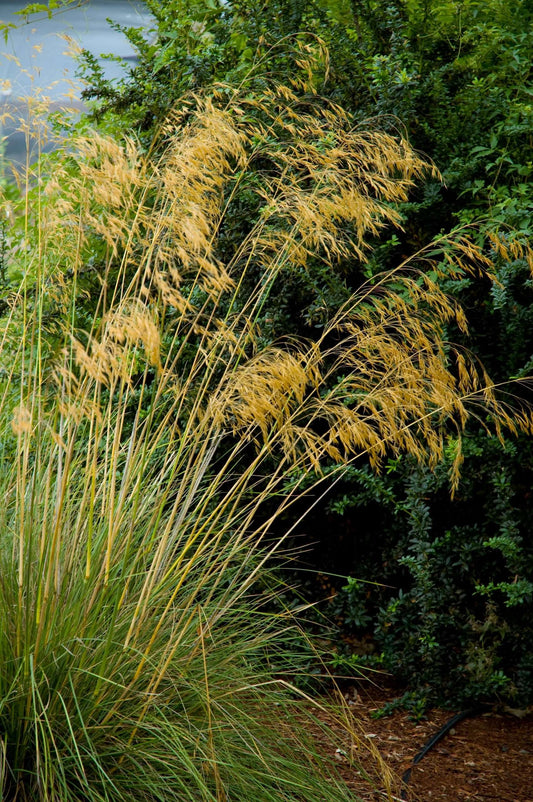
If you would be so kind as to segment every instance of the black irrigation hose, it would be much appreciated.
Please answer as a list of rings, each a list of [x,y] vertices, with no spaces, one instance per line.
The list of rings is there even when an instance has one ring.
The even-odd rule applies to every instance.
[[[410,781],[411,771],[438,742],[458,723],[464,719],[479,712],[480,708],[476,707],[459,712],[446,722],[440,730],[432,736],[414,758],[410,766],[402,776],[402,790],[400,798],[403,802],[407,802],[408,799],[406,787]]]

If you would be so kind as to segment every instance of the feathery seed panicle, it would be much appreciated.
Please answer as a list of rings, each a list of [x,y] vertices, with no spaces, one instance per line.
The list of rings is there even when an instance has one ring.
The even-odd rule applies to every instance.
[[[295,354],[269,349],[269,360],[255,359],[234,371],[209,406],[219,420],[242,437],[254,437],[254,429],[261,432],[263,442],[289,460],[306,460],[315,471],[326,456],[341,464],[365,453],[377,470],[385,456],[404,452],[435,465],[443,458],[450,426],[460,432],[479,404],[493,417],[496,433],[502,425],[514,432],[517,425],[526,430],[531,429],[531,417],[526,414],[520,424],[514,423],[512,414],[488,387],[489,378],[473,359],[442,340],[444,324],[452,319],[464,326],[462,311],[432,282],[417,283],[413,278],[393,276],[392,288],[382,286],[378,295],[365,295],[342,311],[325,329],[318,342],[300,356],[297,372],[294,368]],[[451,475],[452,489],[456,489],[462,457],[459,439]],[[399,285],[410,294],[405,300],[398,296]]]
[[[261,430],[264,443],[268,443],[273,428],[277,426],[281,427],[290,416],[292,410],[303,403],[307,388],[312,387],[316,390],[321,379],[316,363],[317,349],[311,344],[307,352],[291,352],[272,347],[249,359],[241,368],[235,370],[223,384],[222,390],[211,398],[207,411],[218,423],[223,423],[229,412],[233,420],[235,431],[241,434],[257,427]]]
[[[127,350],[131,350],[132,345],[138,343],[142,345],[149,364],[161,370],[161,342],[160,329],[157,322],[157,316],[151,311],[139,300],[135,300],[126,304],[120,309],[107,317],[107,330],[110,338],[125,346]]]
[[[386,453],[402,450],[435,462],[443,455],[446,426],[463,427],[469,414],[463,395],[479,402],[485,376],[466,357],[443,342],[444,327],[450,320],[466,332],[465,314],[428,274],[416,272],[416,263],[430,262],[438,276],[441,258],[447,277],[491,269],[490,259],[462,232],[415,255],[415,268],[406,262],[401,269],[414,271],[412,276],[395,272],[362,289],[358,298],[331,323],[315,345],[271,348],[248,359],[255,339],[253,320],[278,272],[290,265],[306,266],[311,259],[365,259],[368,235],[376,236],[383,226],[401,224],[395,204],[406,200],[413,183],[425,174],[439,175],[434,167],[415,154],[406,141],[371,127],[353,127],[343,110],[312,97],[303,103],[295,91],[286,87],[267,89],[261,99],[242,97],[219,86],[209,99],[196,98],[168,119],[163,133],[169,144],[158,164],[149,168],[130,141],[122,148],[101,138],[81,142],[81,180],[95,182],[95,205],[123,211],[137,204],[135,229],[128,227],[128,249],[139,256],[137,290],[145,300],[127,305],[104,324],[100,341],[91,340],[89,350],[74,342],[77,364],[95,380],[109,385],[114,376],[128,381],[128,348],[140,342],[149,363],[161,369],[161,336],[145,305],[155,293],[159,303],[174,310],[175,337],[197,336],[195,369],[211,377],[200,384],[204,393],[226,360],[224,375],[209,391],[211,397],[196,408],[245,439],[256,429],[269,449],[281,446],[284,456],[308,453],[314,465],[324,456],[341,461],[367,451],[376,468]],[[217,235],[242,175],[260,159],[270,165],[257,192],[264,205],[255,225],[226,265],[217,256]],[[252,266],[260,266],[262,278],[251,296],[231,314],[220,314],[222,298],[230,310],[244,274]],[[103,221],[77,203],[77,211],[98,234]],[[116,227],[104,222],[109,236],[124,243],[125,217]],[[497,417],[505,411],[488,392],[483,397]],[[114,188],[106,188],[103,177],[113,160]],[[176,358],[167,352],[165,362],[177,365]],[[199,307],[196,287],[204,294]]]
[[[77,168],[74,173],[68,159],[57,165],[53,176],[43,190],[50,200],[46,205],[47,216],[44,222],[44,232],[47,238],[45,246],[53,252],[58,247],[63,247],[64,257],[79,255],[78,267],[82,265],[90,231],[103,239],[114,258],[127,246],[133,236],[138,236],[137,225],[139,213],[142,209],[141,201],[147,185],[146,165],[133,140],[126,138],[122,144],[93,130],[90,135],[77,137],[74,143],[74,151],[69,154],[70,160],[75,159]]]
[[[269,100],[241,102],[259,109],[265,121],[263,133],[258,137],[257,130],[250,128],[248,136],[255,144],[254,158],[265,158],[278,169],[265,177],[263,219],[270,224],[259,239],[249,246],[258,248],[262,255],[262,264],[267,265],[266,254],[271,253],[271,263],[278,265],[276,258],[281,246],[286,253],[287,263],[293,260],[302,265],[322,251],[328,259],[338,259],[349,256],[364,260],[366,247],[365,236],[377,234],[384,225],[400,223],[399,213],[391,204],[405,201],[415,180],[426,173],[437,175],[435,168],[416,155],[404,140],[377,130],[363,131],[352,127],[344,112],[333,104],[328,106],[314,101],[311,112],[307,111],[296,94],[291,95],[289,105],[285,94],[279,95],[273,90]],[[279,139],[289,137],[290,146],[279,148]],[[354,227],[355,237],[346,233],[346,223]],[[293,136],[296,126],[299,137]]]
[[[102,413],[97,398],[89,393],[86,384],[75,375],[69,365],[71,353],[66,348],[63,353],[65,362],[56,366],[53,374],[55,386],[57,390],[56,398],[58,410],[64,421],[79,425],[84,419],[100,423],[102,419]],[[52,428],[52,436],[60,436]],[[82,367],[81,374],[85,373]]]
[[[229,113],[217,109],[207,100],[193,120],[180,129],[181,116],[177,114],[167,120],[169,146],[157,170],[156,177],[159,187],[160,204],[157,215],[152,218],[153,227],[151,234],[158,243],[161,239],[169,244],[171,260],[178,251],[183,272],[194,270],[205,271],[212,281],[221,272],[219,281],[229,289],[228,278],[222,271],[222,265],[217,261],[212,261],[214,237],[224,205],[224,189],[239,164],[243,163],[245,156],[245,135],[235,128]]]
[[[142,347],[148,363],[161,371],[161,341],[160,332],[154,316],[139,299],[123,303],[122,307],[105,316],[102,333],[99,338],[89,337],[89,347],[85,348],[77,339],[72,339],[73,352],[79,368],[97,382],[109,387],[119,379],[129,384],[133,350],[139,343]]]
[[[20,404],[13,411],[13,415],[11,423],[12,429],[15,435],[18,435],[30,433],[32,429],[32,419],[31,412],[24,404]]]

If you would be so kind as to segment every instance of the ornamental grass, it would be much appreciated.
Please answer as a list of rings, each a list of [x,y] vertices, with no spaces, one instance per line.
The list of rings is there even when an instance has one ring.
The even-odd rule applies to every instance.
[[[232,800],[236,802],[345,800],[353,797],[334,764],[335,740],[326,755],[307,734],[320,725],[319,706],[295,688],[303,635],[294,614],[284,607],[284,586],[272,566],[284,547],[279,524],[309,491],[309,475],[341,476],[345,465],[364,457],[377,469],[385,458],[404,452],[435,465],[452,442],[460,465],[460,435],[472,415],[495,430],[531,427],[527,412],[512,412],[474,360],[445,341],[448,325],[467,326],[460,308],[443,293],[435,275],[444,263],[448,275],[490,269],[488,258],[461,233],[361,288],[310,342],[291,337],[265,344],[259,324],[262,309],[275,295],[277,278],[290,266],[305,270],[310,260],[365,259],[368,238],[401,221],[396,205],[431,167],[400,137],[352,124],[340,108],[297,96],[296,90],[272,86],[258,99],[218,86],[209,96],[188,97],[162,129],[160,156],[142,152],[133,139],[118,140],[92,130],[70,140],[35,189],[12,207],[7,255],[8,285],[0,333],[0,489],[0,784],[3,800],[29,802]],[[233,199],[258,163],[266,165],[256,190],[262,209],[230,256],[222,259],[218,236],[230,226]],[[343,711],[337,716],[356,770],[364,741]],[[395,786],[374,755],[384,795],[392,800]]]

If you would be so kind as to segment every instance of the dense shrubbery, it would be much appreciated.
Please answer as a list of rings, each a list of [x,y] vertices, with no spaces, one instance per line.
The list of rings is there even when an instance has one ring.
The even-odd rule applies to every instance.
[[[361,575],[370,579],[377,571],[383,585],[347,583],[329,604],[349,644],[372,631],[376,651],[364,659],[341,647],[335,659],[335,665],[356,668],[363,663],[390,671],[416,694],[410,704],[420,711],[426,702],[470,704],[498,699],[513,699],[516,704],[529,705],[533,680],[530,657],[533,639],[530,617],[526,613],[533,595],[532,575],[533,551],[527,535],[531,509],[531,472],[525,459],[531,447],[529,442],[506,442],[504,446],[494,439],[481,446],[472,439],[465,444],[465,458],[459,490],[451,502],[445,463],[432,473],[407,461],[401,473],[396,469],[388,478],[374,477],[366,471],[354,477],[343,496],[330,504],[326,527],[342,532],[341,547],[345,549],[344,561],[361,561]],[[352,510],[357,510],[358,526],[351,523]],[[517,449],[527,467],[517,466]],[[326,553],[321,561],[335,560]]]
[[[384,480],[379,503],[384,506],[380,552],[359,550],[353,559],[364,563],[363,578],[382,580],[398,589],[375,592],[371,608],[377,648],[383,665],[415,690],[422,705],[434,699],[455,704],[502,697],[530,705],[533,693],[530,656],[532,640],[529,612],[533,575],[533,556],[530,539],[532,456],[527,438],[500,445],[476,427],[469,430],[461,484],[454,500],[450,500],[442,470],[433,473],[402,464]],[[533,11],[530,3],[453,4],[452,3],[388,3],[381,30],[386,36],[371,35],[373,49],[366,62],[377,111],[396,114],[406,126],[411,142],[431,156],[442,172],[446,187],[431,185],[418,202],[405,209],[405,232],[392,256],[412,247],[437,229],[464,221],[479,220],[481,238],[490,230],[510,231],[507,239],[531,236],[530,140],[533,122],[528,85],[533,45],[530,22]],[[471,324],[468,345],[479,355],[495,381],[531,374],[533,346],[529,321],[533,312],[530,264],[501,250],[496,261],[497,284],[464,282],[448,289],[464,303]],[[346,508],[344,528],[356,538],[362,511],[353,507]],[[374,30],[365,11],[360,11],[361,21]],[[451,331],[454,341],[462,335]],[[375,267],[381,268],[378,252]]]

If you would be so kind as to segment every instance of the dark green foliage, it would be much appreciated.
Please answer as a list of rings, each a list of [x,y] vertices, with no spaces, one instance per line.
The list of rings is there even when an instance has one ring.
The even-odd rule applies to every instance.
[[[132,28],[120,28],[136,50],[138,61],[128,77],[117,83],[105,80],[93,54],[85,52],[81,64],[82,71],[90,83],[83,96],[99,101],[97,117],[110,116],[118,121],[152,136],[173,106],[188,92],[209,86],[216,82],[226,82],[236,87],[242,82],[258,88],[266,88],[270,77],[283,81],[294,77],[299,68],[295,62],[294,40],[304,31],[308,30],[306,23],[310,6],[325,26],[327,16],[316,3],[303,0],[276,0],[267,4],[260,2],[240,2],[222,3],[218,0],[203,2],[192,0],[145,0],[155,20],[155,31],[147,32]]]
[[[522,469],[516,455],[530,456],[530,442],[500,444],[494,440],[485,440],[483,448],[472,440],[467,449],[463,482],[455,499],[450,500],[444,466],[433,472],[407,463],[398,467],[393,477],[378,479],[361,476],[358,491],[330,505],[329,528],[341,527],[361,546],[360,577],[381,577],[382,586],[350,582],[342,587],[330,607],[347,634],[358,637],[369,631],[368,618],[373,619],[376,653],[363,661],[388,671],[416,692],[413,698],[429,703],[468,705],[500,697],[525,706],[533,701],[533,678],[530,655],[533,648],[533,626],[530,615],[533,592],[533,548],[529,535],[532,508],[530,459]],[[347,669],[361,664],[361,657],[346,649],[336,658],[335,667]],[[377,499],[383,509],[377,520],[373,510]],[[378,492],[368,492],[373,484]],[[365,547],[373,538],[373,548]]]

